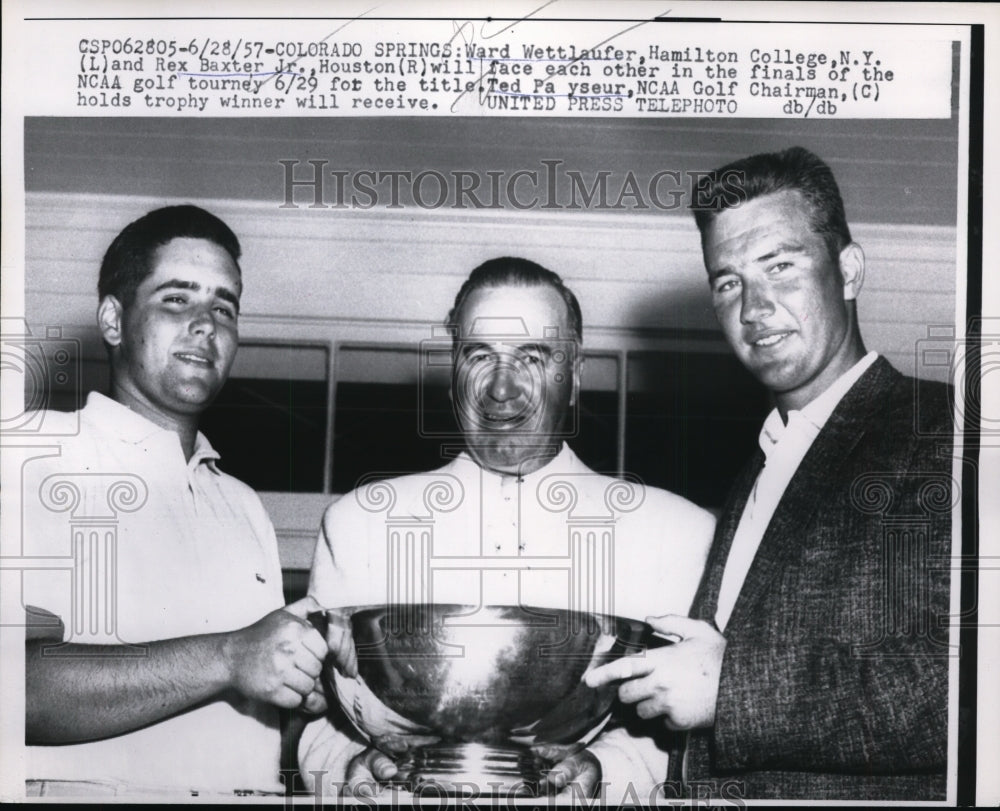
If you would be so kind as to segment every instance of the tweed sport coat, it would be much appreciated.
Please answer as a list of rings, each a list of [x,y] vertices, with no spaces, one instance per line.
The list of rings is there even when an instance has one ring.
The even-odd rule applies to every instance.
[[[948,386],[904,377],[880,357],[847,393],[817,437],[786,490],[765,533],[725,631],[727,646],[723,661],[714,728],[690,733],[684,765],[685,789],[689,797],[944,800],[947,739],[947,681],[949,657],[957,654],[946,645],[950,579],[947,557],[951,554],[951,509],[959,494],[951,473],[952,421]],[[713,622],[724,565],[744,506],[765,457],[759,451],[736,482],[725,505],[691,614]]]

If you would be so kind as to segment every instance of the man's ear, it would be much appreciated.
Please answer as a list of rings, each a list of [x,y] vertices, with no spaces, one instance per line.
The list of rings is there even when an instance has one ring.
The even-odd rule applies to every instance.
[[[852,242],[841,251],[839,257],[839,267],[844,285],[844,300],[850,301],[856,299],[863,285],[865,266],[865,258],[861,246],[856,243]]]
[[[97,313],[99,328],[104,342],[108,345],[114,347],[120,345],[122,338],[122,328],[123,308],[116,296],[108,294],[100,301]]]

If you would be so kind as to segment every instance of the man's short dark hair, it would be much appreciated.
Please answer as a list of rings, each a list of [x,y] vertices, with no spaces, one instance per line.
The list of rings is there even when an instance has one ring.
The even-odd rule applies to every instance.
[[[756,198],[786,190],[798,191],[806,200],[812,230],[823,238],[834,260],[852,240],[840,192],[830,167],[815,154],[797,146],[778,152],[756,154],[731,163],[700,178],[695,186],[692,210],[704,245],[707,229],[719,213]]]
[[[156,209],[132,222],[121,231],[109,247],[102,261],[98,283],[98,294],[100,299],[112,294],[125,306],[131,305],[139,284],[152,272],[154,254],[161,247],[176,238],[191,238],[208,240],[226,250],[239,270],[240,244],[232,230],[221,219],[201,208],[188,204]]]
[[[485,262],[475,268],[459,290],[445,324],[454,330],[454,335],[458,338],[458,320],[461,309],[470,295],[477,289],[507,287],[550,287],[558,293],[566,305],[570,327],[577,342],[582,342],[582,313],[576,296],[564,283],[559,275],[530,260],[517,257],[499,257]]]

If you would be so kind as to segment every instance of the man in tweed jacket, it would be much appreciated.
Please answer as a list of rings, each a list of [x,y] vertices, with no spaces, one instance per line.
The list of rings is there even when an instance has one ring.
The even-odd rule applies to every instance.
[[[902,376],[874,352],[866,353],[858,327],[855,302],[864,276],[864,255],[850,237],[835,179],[826,164],[802,148],[756,155],[713,172],[697,189],[694,206],[716,313],[727,339],[740,361],[772,392],[775,408],[762,427],[759,450],[735,483],[723,511],[690,617],[653,618],[656,629],[680,641],[645,657],[620,660],[587,676],[592,684],[625,677],[619,696],[645,718],[661,716],[670,729],[689,730],[686,755],[674,754],[669,776],[680,779],[689,798],[767,798],[944,800],[946,791],[947,709],[949,577],[952,508],[958,495],[951,476],[953,430],[948,387]],[[678,784],[668,781],[666,791],[676,797]]]

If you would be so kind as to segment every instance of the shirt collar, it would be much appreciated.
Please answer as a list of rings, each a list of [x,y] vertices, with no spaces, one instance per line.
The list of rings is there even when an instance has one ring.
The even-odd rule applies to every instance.
[[[823,427],[839,403],[851,388],[878,357],[878,352],[870,351],[824,391],[800,410],[789,410],[787,424],[783,421],[777,408],[772,409],[765,420],[759,436],[759,443],[766,456],[780,440],[791,425],[800,424],[808,426],[809,432],[815,436]]]
[[[220,474],[217,463],[221,456],[212,446],[206,437],[200,431],[196,433],[195,444],[192,456],[188,464],[192,469],[199,464],[204,463],[214,474]]]
[[[147,441],[155,436],[167,434],[174,438],[180,453],[180,440],[175,433],[159,426],[131,409],[99,392],[93,391],[88,394],[86,406],[83,412],[84,418],[103,426],[113,425],[118,438],[124,442],[137,445]],[[188,463],[189,468],[194,469],[203,462],[213,473],[219,473],[216,463],[221,457],[201,432],[197,432],[192,456]]]
[[[572,449],[564,441],[558,454],[540,469],[521,477],[511,474],[500,473],[480,467],[467,451],[462,451],[456,459],[463,462],[474,465],[486,475],[498,478],[502,482],[519,480],[523,483],[533,483],[541,480],[544,476],[556,473],[578,472],[584,466]]]

